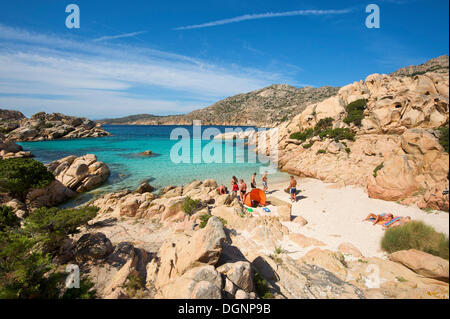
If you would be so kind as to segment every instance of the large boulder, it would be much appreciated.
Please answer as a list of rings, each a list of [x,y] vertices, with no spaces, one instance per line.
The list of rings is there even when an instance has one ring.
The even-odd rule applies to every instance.
[[[110,175],[110,171],[107,165],[103,162],[97,161],[97,157],[93,154],[89,154],[79,157],[69,156],[51,163],[47,165],[48,169],[55,175],[56,180],[60,181],[65,186],[74,191],[79,193],[91,190],[104,183]]]
[[[228,280],[229,280],[240,289],[245,291],[245,292],[249,293],[254,290],[254,286],[251,266],[249,262],[241,261],[237,261],[239,262],[225,264],[217,268],[217,272],[218,271],[226,276]]]
[[[220,299],[222,296],[221,287],[222,289],[222,279],[220,274],[213,266],[208,265],[202,266],[191,269],[178,278],[159,289],[162,298],[179,299]]]
[[[417,273],[428,278],[431,278],[444,281],[449,283],[449,261],[436,256],[431,255],[427,253],[413,249],[408,250],[404,250],[395,252],[389,255],[389,259],[402,264]]]
[[[103,259],[105,258],[113,252],[114,248],[110,240],[102,233],[87,233],[80,238],[75,245],[75,259],[79,262],[93,261]]]

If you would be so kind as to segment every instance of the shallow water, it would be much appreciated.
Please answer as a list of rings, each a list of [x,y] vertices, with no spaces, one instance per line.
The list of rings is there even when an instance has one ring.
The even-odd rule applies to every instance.
[[[243,179],[249,184],[252,172],[256,172],[260,180],[260,168],[268,165],[260,162],[250,163],[248,159],[249,149],[240,147],[231,141],[220,142],[212,140],[192,140],[192,126],[139,126],[129,125],[111,126],[105,125],[102,127],[114,135],[109,137],[35,142],[20,142],[24,149],[29,150],[35,155],[35,159],[47,163],[71,155],[95,154],[99,160],[104,162],[110,167],[111,175],[106,184],[89,193],[93,194],[114,191],[125,188],[136,189],[142,181],[149,181],[154,187],[162,187],[170,185],[182,185],[196,179],[201,180],[212,178],[228,186],[233,175]],[[177,127],[185,128],[191,137],[189,141],[190,149],[194,150],[194,143],[201,142],[201,147],[204,152],[206,147],[211,147],[212,143],[221,144],[222,154],[222,163],[206,163],[203,157],[196,153],[195,157],[191,153],[189,163],[174,163],[170,157],[171,150],[179,141],[170,139],[170,133]],[[288,174],[277,172],[269,175],[269,182],[284,180]],[[137,155],[141,152],[150,150],[158,155],[149,157]],[[224,133],[225,127],[221,126],[205,126],[201,129],[215,128]],[[233,159],[231,163],[225,163],[225,153],[229,154],[233,154]],[[201,163],[194,163],[195,159]]]

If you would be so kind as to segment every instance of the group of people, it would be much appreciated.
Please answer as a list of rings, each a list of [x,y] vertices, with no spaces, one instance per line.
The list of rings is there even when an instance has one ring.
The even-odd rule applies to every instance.
[[[247,185],[243,179],[238,180],[237,176],[233,176],[231,180],[231,190],[236,196],[239,193],[238,197],[243,203],[245,195],[247,192]],[[266,171],[263,175],[261,181],[262,179],[262,184],[264,192],[268,192],[268,172]],[[257,174],[255,171],[251,177],[251,181],[250,185],[252,189],[258,188],[257,187],[256,178]],[[227,188],[222,185],[218,188],[227,193]]]
[[[231,191],[239,197],[240,201],[244,201],[245,194],[247,193],[247,185],[243,179],[239,179],[234,175],[231,180]],[[296,202],[297,186],[297,182],[294,176],[290,176],[290,182],[287,191],[290,195],[291,202]],[[268,172],[266,171],[263,175],[261,179],[262,186],[265,193],[268,191]],[[256,189],[257,185],[256,178],[257,174],[256,172],[251,175],[251,181],[250,185],[251,189]],[[228,190],[226,186],[220,185],[217,190],[219,194],[227,194]]]

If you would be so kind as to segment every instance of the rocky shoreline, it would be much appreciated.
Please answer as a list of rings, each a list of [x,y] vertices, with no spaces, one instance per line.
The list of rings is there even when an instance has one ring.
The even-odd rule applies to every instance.
[[[448,261],[414,250],[397,252],[384,258],[366,257],[351,243],[342,243],[337,251],[325,249],[320,241],[291,230],[285,225],[292,223],[304,228],[308,222],[302,218],[291,216],[291,205],[283,200],[272,199],[271,214],[263,215],[249,213],[232,194],[218,195],[216,191],[217,183],[211,180],[193,182],[184,186],[168,187],[158,193],[125,191],[107,194],[87,204],[100,208],[98,214],[82,231],[67,242],[62,255],[65,262],[77,262],[83,272],[96,281],[95,287],[101,298],[113,299],[120,298],[226,298],[237,299],[274,298],[280,299],[289,298],[413,298],[448,297]],[[278,246],[286,240],[311,249],[304,255],[296,260]],[[381,286],[371,284],[371,270],[374,266],[380,268]],[[187,213],[185,206],[187,198],[200,201],[197,209]],[[129,278],[138,278],[141,284],[137,290],[128,287]]]
[[[100,125],[86,118],[68,116],[58,113],[49,114],[42,112],[35,114],[28,119],[21,113],[17,111],[3,110],[0,109],[0,129],[4,135],[4,139],[8,141],[40,141],[60,139],[69,139],[107,136],[111,134],[103,129]]]

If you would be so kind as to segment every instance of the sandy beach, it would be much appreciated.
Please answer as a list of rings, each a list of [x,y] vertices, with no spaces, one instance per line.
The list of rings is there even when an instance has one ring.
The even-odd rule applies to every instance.
[[[307,220],[309,224],[302,226],[293,222],[282,222],[289,229],[290,233],[298,233],[321,241],[326,245],[319,248],[336,251],[341,243],[349,242],[359,249],[365,257],[384,257],[385,253],[381,250],[380,243],[384,233],[380,225],[373,226],[372,223],[361,221],[370,213],[379,214],[384,212],[391,213],[395,216],[409,216],[414,220],[420,220],[433,227],[438,231],[449,235],[449,213],[438,211],[426,212],[415,206],[405,206],[398,203],[369,198],[363,189],[350,186],[339,188],[332,184],[328,184],[316,179],[304,178],[297,178],[299,192],[297,202],[292,205],[292,218],[300,216]],[[318,246],[311,246],[303,248],[285,237],[281,243],[281,248],[287,252],[294,259],[301,258],[305,253]],[[273,196],[290,203],[289,195],[283,191],[287,186],[289,182],[271,184],[269,179],[269,196]],[[271,214],[277,214],[275,206],[268,206],[271,210]],[[259,208],[256,213],[262,213]]]

